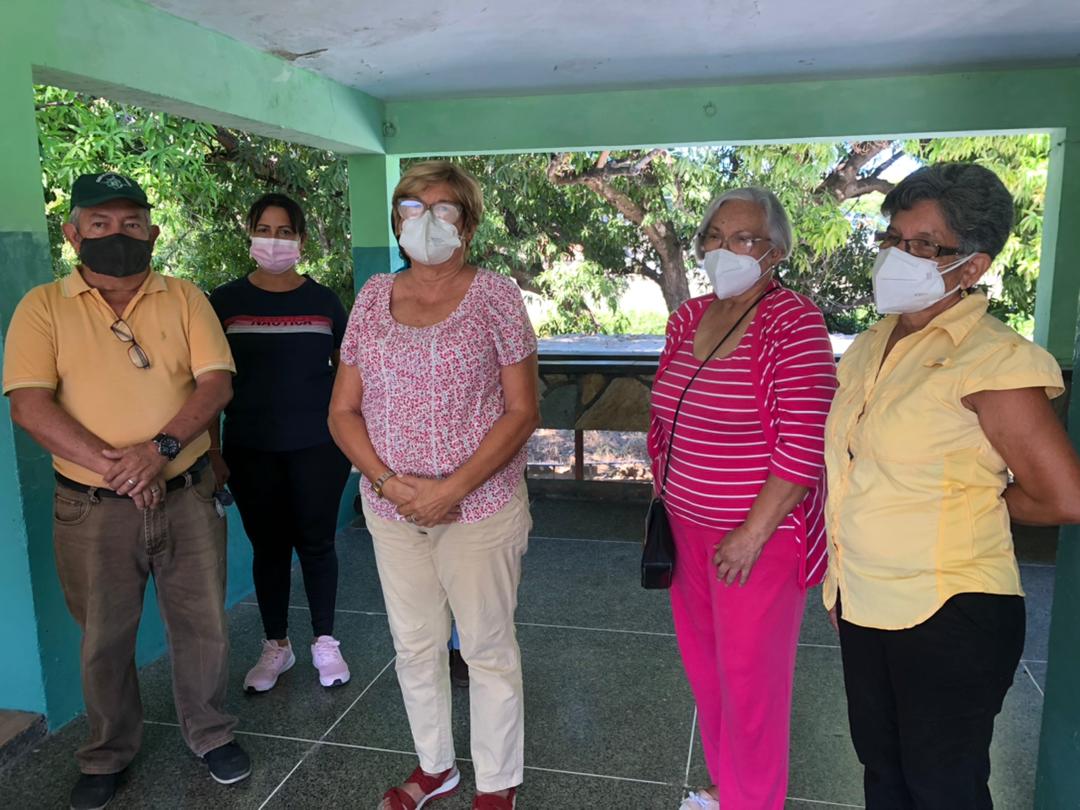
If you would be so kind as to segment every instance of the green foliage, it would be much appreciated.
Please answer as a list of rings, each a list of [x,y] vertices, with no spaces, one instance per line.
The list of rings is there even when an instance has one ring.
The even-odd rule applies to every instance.
[[[724,190],[751,185],[765,186],[775,191],[792,217],[796,243],[783,271],[785,283],[819,301],[833,330],[857,332],[874,320],[868,269],[873,261],[872,230],[833,199],[814,192],[844,152],[844,144],[780,144],[759,146],[673,149],[651,162],[639,177],[614,177],[609,185],[645,214],[640,227],[586,185],[555,185],[545,178],[550,156],[533,154],[455,158],[479,178],[485,190],[486,216],[473,245],[474,261],[514,277],[523,286],[553,301],[555,312],[539,327],[543,333],[595,332],[629,329],[630,319],[619,316],[617,302],[611,302],[612,282],[637,274],[658,282],[662,271],[660,258],[644,233],[644,227],[660,224],[674,229],[687,268],[697,266],[690,247],[701,216],[711,199]],[[596,165],[601,152],[570,155],[567,168],[579,174]],[[606,153],[608,162],[634,161],[642,152],[620,151]],[[612,311],[606,318],[599,315],[606,307]],[[572,272],[561,265],[578,263]]]
[[[555,313],[540,328],[546,332],[619,330],[629,321],[611,307],[612,288],[604,284],[635,274],[660,282],[663,261],[644,231],[659,225],[673,229],[688,273],[695,274],[691,243],[701,215],[716,193],[754,184],[774,190],[789,213],[796,239],[791,254],[781,267],[784,282],[818,302],[832,331],[858,333],[879,317],[873,309],[870,270],[874,257],[873,233],[885,224],[879,213],[883,192],[891,186],[880,173],[905,157],[908,165],[951,160],[976,160],[998,173],[1017,199],[1015,233],[994,266],[997,275],[989,280],[994,314],[1030,335],[1038,270],[1049,141],[1045,135],[932,139],[927,141],[880,143],[880,152],[855,172],[856,185],[836,196],[824,190],[827,183],[864,144],[848,142],[673,149],[654,159],[638,175],[610,177],[606,196],[587,184],[559,185],[544,181],[552,156],[535,154],[456,158],[482,180],[489,212],[473,246],[476,261],[515,277],[521,285],[553,300]],[[576,153],[566,158],[565,170],[581,177],[597,166],[634,163],[648,157],[644,151]],[[627,204],[644,214],[637,225],[626,217]],[[614,205],[610,194],[622,195],[626,204]],[[578,262],[576,270],[556,269],[561,264]]]
[[[819,302],[833,331],[855,333],[874,321],[869,273],[874,254],[872,234],[880,225],[881,171],[903,156],[914,163],[973,159],[996,171],[1016,197],[1016,226],[990,280],[994,313],[1017,328],[1030,332],[1040,251],[1049,141],[1046,135],[944,138],[909,142],[782,144],[577,153],[569,155],[527,154],[454,158],[476,175],[484,188],[486,214],[471,247],[475,263],[514,277],[523,289],[539,294],[550,302],[548,319],[538,327],[542,334],[662,332],[665,319],[661,300],[673,307],[686,293],[685,276],[702,281],[690,249],[702,213],[716,193],[736,187],[759,184],[776,192],[791,216],[796,242],[781,271],[785,283]],[[160,270],[191,279],[206,291],[251,270],[244,219],[249,203],[268,190],[288,193],[303,204],[309,223],[303,270],[337,291],[348,306],[353,299],[346,161],[337,155],[50,87],[36,88],[46,208],[57,274],[66,272],[72,258],[61,234],[71,183],[81,173],[114,169],[137,178],[155,203],[154,220],[163,230],[153,259]],[[620,298],[634,275],[660,283],[655,313],[620,310]],[[852,175],[842,172],[861,148],[873,156]],[[826,187],[841,175],[857,182],[838,191]]]
[[[97,98],[43,85],[35,90],[47,215],[56,274],[66,273],[73,257],[62,236],[60,227],[69,212],[69,190],[75,178],[83,173],[113,170],[135,177],[155,205],[152,217],[163,232],[155,248],[154,267],[166,273],[190,279],[207,291],[252,270],[244,217],[253,200],[271,190],[292,195],[305,208],[309,232],[303,251],[304,271],[336,290],[348,304],[353,295],[345,160],[334,154]]]
[[[538,285],[546,291],[558,291],[557,295],[548,295],[555,303],[553,312],[538,330],[542,336],[579,333],[594,334],[608,334],[625,332],[626,323],[618,317],[618,297],[625,289],[625,281],[605,274],[589,260],[576,262],[560,263],[540,274],[537,279]]]

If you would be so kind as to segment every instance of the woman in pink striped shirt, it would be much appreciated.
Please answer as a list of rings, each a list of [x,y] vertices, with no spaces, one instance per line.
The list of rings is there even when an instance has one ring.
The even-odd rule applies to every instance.
[[[668,320],[667,339],[653,388],[649,448],[657,489],[661,489],[676,541],[676,564],[671,596],[676,633],[688,679],[695,697],[705,757],[713,786],[690,794],[680,810],[781,810],[787,789],[790,711],[795,655],[807,588],[821,581],[825,569],[823,428],[836,385],[834,357],[822,314],[810,300],[779,285],[774,270],[790,251],[793,236],[787,214],[773,193],[756,187],[725,192],[712,202],[695,237],[695,249],[715,292],[686,302]]]

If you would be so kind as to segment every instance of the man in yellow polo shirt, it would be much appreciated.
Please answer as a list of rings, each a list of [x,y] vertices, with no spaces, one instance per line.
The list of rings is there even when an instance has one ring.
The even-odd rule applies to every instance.
[[[250,758],[234,741],[235,719],[224,712],[228,643],[224,610],[226,529],[214,506],[214,478],[205,456],[210,444],[206,426],[231,398],[234,367],[227,341],[205,295],[188,282],[152,272],[149,260],[159,229],[151,224],[147,196],[133,180],[114,173],[79,176],[72,189],[72,213],[63,233],[79,256],[79,264],[68,277],[30,290],[15,310],[6,338],[2,389],[10,398],[12,419],[52,454],[57,482],[54,503],[54,546],[58,573],[69,609],[83,631],[82,682],[91,739],[75,754],[82,774],[71,794],[71,808],[89,810],[106,805],[142,742],[142,711],[133,655],[147,577],[153,574],[170,647],[176,708],[184,740],[220,783],[234,783],[250,775]]]

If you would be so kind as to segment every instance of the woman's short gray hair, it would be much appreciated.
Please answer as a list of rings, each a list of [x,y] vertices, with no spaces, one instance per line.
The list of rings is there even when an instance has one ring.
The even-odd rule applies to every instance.
[[[1003,183],[993,171],[975,163],[949,162],[922,167],[906,177],[887,194],[882,205],[882,212],[890,218],[898,211],[907,210],[923,200],[930,200],[937,203],[949,227],[958,237],[958,247],[962,254],[984,253],[993,258],[1002,250],[1010,235],[1014,216],[1013,198]]]
[[[721,206],[730,200],[741,200],[758,204],[764,210],[769,238],[775,248],[782,249],[784,259],[790,254],[793,238],[791,225],[787,213],[777,197],[769,190],[759,187],[744,187],[724,192],[714,198],[707,208],[700,225],[695,233],[693,243],[694,255],[701,261],[704,257],[702,241],[710,223]]]

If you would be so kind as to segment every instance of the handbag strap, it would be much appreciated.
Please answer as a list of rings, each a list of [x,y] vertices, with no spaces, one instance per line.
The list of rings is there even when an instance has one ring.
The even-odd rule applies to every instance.
[[[780,287],[772,287],[762,293],[748,306],[722,338],[700,364],[686,385],[678,401],[673,417],[663,469],[663,473],[659,496],[663,499],[666,489],[666,483],[668,475],[670,458],[673,447],[677,422],[685,397],[691,386],[705,366],[713,356],[735,331],[750,312],[767,296],[776,291]]]

